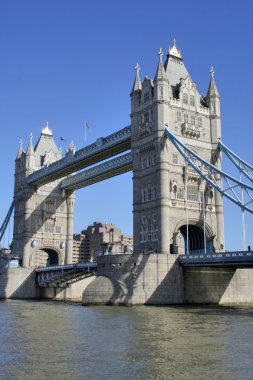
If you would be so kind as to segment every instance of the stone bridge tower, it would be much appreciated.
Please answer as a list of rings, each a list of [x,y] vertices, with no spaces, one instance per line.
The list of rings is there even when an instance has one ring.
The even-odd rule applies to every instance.
[[[165,126],[185,144],[206,160],[219,167],[221,163],[220,153],[217,148],[218,140],[221,136],[220,97],[214,79],[214,73],[212,68],[209,88],[206,96],[199,93],[196,84],[191,78],[185,66],[180,52],[177,48],[174,40],[173,47],[169,49],[165,63],[163,65],[163,54],[161,48],[159,52],[159,60],[154,80],[145,77],[142,83],[140,79],[138,63],[136,67],[136,75],[131,95],[132,150],[133,158],[133,203],[134,225],[134,253],[176,253],[223,250],[223,210],[221,196],[203,181],[191,168],[186,165],[185,161],[172,144],[164,135]]]
[[[21,141],[15,164],[14,207],[14,219],[13,246],[12,248],[13,254],[21,259],[24,267],[34,267],[42,265],[72,263],[73,224],[74,193],[63,193],[60,187],[60,180],[54,181],[40,187],[36,188],[27,184],[26,179],[30,174],[44,166],[61,158],[61,152],[57,147],[53,138],[52,132],[46,124],[36,145],[33,148],[32,135],[31,135],[26,153],[23,149]],[[74,145],[70,145],[68,154],[73,154]]]

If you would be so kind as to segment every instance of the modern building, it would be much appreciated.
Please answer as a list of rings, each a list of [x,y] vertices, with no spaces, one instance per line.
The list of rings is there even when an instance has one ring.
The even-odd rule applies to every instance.
[[[73,239],[73,247],[72,262],[75,263],[82,262],[86,262],[88,261],[90,257],[85,253],[85,234],[81,234],[83,233],[79,234],[74,234]]]
[[[132,252],[133,243],[133,239],[131,236],[123,235],[121,229],[117,227],[111,223],[103,223],[98,221],[90,225],[84,230],[79,234],[75,234],[73,240],[73,263],[79,262],[83,262],[96,259],[97,254],[102,254],[106,253],[113,254],[118,254],[128,252]]]

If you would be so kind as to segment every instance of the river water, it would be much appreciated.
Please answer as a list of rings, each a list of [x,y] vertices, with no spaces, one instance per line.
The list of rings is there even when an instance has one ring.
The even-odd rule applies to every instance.
[[[147,306],[125,307],[83,307],[79,304],[54,302],[12,301],[0,301],[0,379],[45,379],[49,380],[60,379],[192,379],[248,379],[253,380],[253,307],[223,307],[199,306],[155,307]]]

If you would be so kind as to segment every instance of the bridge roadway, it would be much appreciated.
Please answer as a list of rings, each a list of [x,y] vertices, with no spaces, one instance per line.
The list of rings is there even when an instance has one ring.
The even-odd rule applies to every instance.
[[[48,165],[47,165],[31,174],[27,179],[27,183],[31,185],[40,186],[56,180],[82,169],[128,150],[131,148],[131,126],[128,126],[104,138],[103,137],[99,138],[96,142],[77,151],[71,156],[68,154],[63,158]]]
[[[69,285],[86,277],[90,276],[95,275],[97,268],[97,263],[78,263],[76,264],[59,265],[43,267],[39,267],[35,269],[37,283],[39,287],[64,288],[68,287]]]
[[[202,254],[179,255],[178,260],[180,266],[185,267],[231,267],[229,266],[238,267],[249,267],[253,266],[253,251],[235,251],[233,252],[221,252],[206,254],[202,253]]]

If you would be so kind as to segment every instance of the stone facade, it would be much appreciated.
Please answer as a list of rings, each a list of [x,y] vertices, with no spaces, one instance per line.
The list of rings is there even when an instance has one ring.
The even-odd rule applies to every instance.
[[[191,78],[183,62],[181,54],[177,48],[175,44],[169,50],[165,64],[163,64],[163,52],[159,50],[159,60],[154,80],[145,77],[142,83],[140,79],[138,63],[136,67],[136,75],[131,95],[131,117],[132,139],[133,173],[133,211],[134,253],[181,253],[185,251],[218,251],[223,249],[223,210],[221,195],[206,184],[191,168],[187,166],[183,158],[169,140],[165,138],[164,130],[165,126],[185,144],[206,160],[220,168],[221,162],[220,154],[217,148],[218,140],[221,136],[220,99],[214,79],[214,73],[211,69],[210,85],[206,97],[198,92],[196,84]],[[216,180],[221,181],[217,176]]]
[[[55,143],[51,131],[46,124],[37,143],[33,148],[32,135],[30,135],[29,145],[25,152],[20,141],[20,147],[15,164],[14,206],[14,220],[13,243],[12,251],[13,255],[22,259],[23,267],[35,267],[40,265],[55,264],[62,264],[72,262],[73,224],[74,194],[70,192],[63,192],[60,188],[60,180],[55,181],[37,188],[30,186],[26,183],[26,178],[35,171],[61,158],[61,153]],[[72,154],[72,146],[67,154]]]

